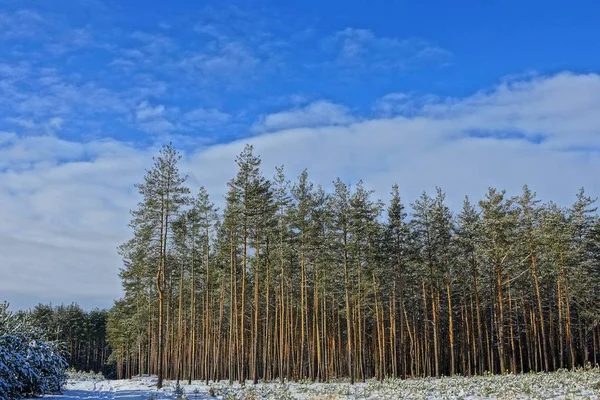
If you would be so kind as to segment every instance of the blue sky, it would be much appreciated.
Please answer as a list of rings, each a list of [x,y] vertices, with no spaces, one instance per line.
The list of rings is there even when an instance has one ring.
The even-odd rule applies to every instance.
[[[485,2],[315,1],[164,2],[152,1],[55,0],[50,2],[6,0],[0,3],[0,253],[5,255],[0,290],[17,307],[28,307],[40,301],[79,301],[85,306],[107,306],[119,294],[117,245],[128,238],[128,212],[138,201],[132,185],[140,180],[158,146],[171,140],[185,155],[181,165],[193,186],[206,185],[217,204],[221,203],[226,181],[236,172],[233,160],[246,141],[255,144],[269,176],[274,166],[284,164],[291,179],[307,166],[314,182],[328,186],[337,175],[351,184],[361,178],[384,200],[393,182],[399,183],[407,203],[438,185],[447,191],[450,204],[456,207],[466,193],[480,199],[489,185],[505,188],[515,195],[527,183],[545,199],[568,205],[579,186],[585,186],[592,195],[599,195],[600,133],[600,28],[597,23],[600,4],[590,1],[489,1]]]
[[[0,129],[46,124],[51,132],[59,124],[61,138],[109,137],[147,143],[159,135],[182,135],[215,143],[245,135],[261,116],[322,99],[347,106],[355,115],[372,116],[376,101],[390,92],[464,96],[497,83],[501,78],[531,73],[550,74],[566,70],[587,72],[600,65],[599,34],[594,19],[600,9],[595,3],[539,2],[432,2],[365,1],[343,2],[273,2],[251,1],[232,2],[86,1],[4,1],[0,26],[4,32],[0,53],[5,75],[13,76],[15,97],[37,95],[27,107],[12,99],[2,101],[1,112],[11,117],[0,122]]]

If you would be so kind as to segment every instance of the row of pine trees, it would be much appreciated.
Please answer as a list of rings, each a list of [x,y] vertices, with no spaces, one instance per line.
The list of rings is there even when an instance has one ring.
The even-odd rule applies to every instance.
[[[398,185],[392,185],[389,204],[382,203],[360,182],[351,186],[337,178],[330,192],[312,184],[306,171],[290,182],[279,167],[270,178],[260,168],[261,160],[248,145],[237,158],[238,174],[229,181],[224,210],[217,210],[203,187],[193,196],[176,166],[181,157],[170,144],[162,149],[138,187],[142,199],[131,217],[132,238],[119,248],[125,264],[120,273],[125,293],[109,314],[107,333],[120,378],[140,374],[158,374],[160,387],[163,379],[252,381],[349,378],[352,382],[370,378],[431,376],[555,370],[600,362],[600,222],[593,200],[582,189],[570,208],[541,202],[527,186],[517,198],[491,188],[477,204],[467,198],[457,214],[448,208],[443,190],[423,194],[408,207],[401,199]]]
[[[111,376],[112,372],[109,359],[110,351],[106,338],[106,327],[108,311],[103,309],[93,309],[87,312],[75,303],[67,305],[39,304],[29,311],[19,312],[26,315],[34,325],[42,331],[46,340],[55,342],[62,343],[64,351],[63,355],[71,368],[80,371],[90,371],[101,372],[107,376]]]

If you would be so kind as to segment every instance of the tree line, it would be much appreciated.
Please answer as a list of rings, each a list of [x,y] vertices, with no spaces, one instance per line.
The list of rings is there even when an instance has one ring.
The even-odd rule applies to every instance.
[[[62,353],[71,368],[80,371],[89,371],[100,372],[107,376],[112,375],[109,361],[110,349],[106,337],[106,326],[108,315],[108,310],[95,309],[88,311],[83,310],[78,304],[73,304],[54,306],[50,304],[38,304],[31,310],[17,312],[30,320],[33,325],[42,332],[46,340],[62,344]]]
[[[466,197],[459,213],[448,208],[443,190],[423,194],[407,207],[396,184],[391,186],[391,200],[386,205],[360,182],[351,186],[338,178],[330,191],[311,183],[306,170],[290,182],[280,167],[268,178],[261,169],[261,161],[248,144],[236,159],[238,173],[229,181],[224,210],[217,210],[203,186],[193,196],[177,166],[181,156],[171,145],[164,146],[137,187],[142,200],[131,214],[132,238],[118,248],[125,264],[119,273],[125,293],[108,314],[107,335],[120,378],[145,373],[158,374],[160,387],[164,378],[241,381],[349,378],[352,382],[371,378],[431,376],[555,370],[599,362],[600,342],[600,222],[593,199],[581,189],[570,208],[542,202],[526,185],[519,196],[509,197],[505,191],[491,188],[478,203]]]

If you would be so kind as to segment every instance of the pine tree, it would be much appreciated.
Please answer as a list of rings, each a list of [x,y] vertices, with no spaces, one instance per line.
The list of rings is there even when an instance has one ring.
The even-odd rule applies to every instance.
[[[456,361],[454,331],[454,312],[452,299],[453,295],[452,290],[454,283],[455,250],[453,236],[452,238],[454,228],[452,213],[445,203],[445,195],[440,188],[436,188],[436,196],[433,202],[432,211],[432,224],[435,246],[434,250],[438,271],[444,283],[446,295],[448,341],[449,348],[444,347],[451,354],[445,359],[449,359],[450,365],[449,371],[450,375],[455,375]]]
[[[350,192],[348,186],[338,178],[334,183],[335,188],[335,192],[330,201],[330,207],[333,215],[332,226],[336,238],[335,245],[337,256],[343,272],[343,281],[346,325],[346,344],[347,372],[352,384],[354,384],[355,376],[356,361],[353,326],[353,310],[352,306],[354,291],[354,275],[352,269],[350,257],[351,246],[350,239]]]
[[[573,286],[573,291],[578,295],[572,297],[571,302],[575,307],[577,323],[578,339],[581,344],[579,358],[584,365],[590,361],[589,329],[597,324],[599,314],[597,306],[599,298],[598,292],[599,282],[598,262],[599,256],[597,237],[598,218],[595,214],[597,210],[595,206],[596,199],[587,196],[583,188],[578,192],[576,200],[569,210],[569,217],[573,238],[573,250],[570,268],[570,281]]]
[[[361,380],[365,380],[367,364],[366,359],[367,355],[364,350],[367,342],[365,321],[366,301],[367,296],[381,297],[377,287],[373,287],[371,284],[378,274],[377,261],[377,252],[379,248],[380,226],[378,222],[383,206],[381,202],[372,200],[373,191],[366,190],[362,181],[359,181],[349,200],[349,224],[350,242],[351,274],[354,278],[354,311],[353,326],[356,369],[355,373]],[[382,363],[385,358],[383,347],[383,330],[380,325],[378,310],[376,310],[377,324],[379,328],[378,347],[378,366],[379,376],[382,380],[384,375]]]
[[[211,240],[219,220],[217,209],[210,200],[209,195],[204,187],[200,187],[197,196],[192,202],[192,207],[188,212],[188,217],[191,232],[190,245],[192,247],[190,263],[191,267],[190,276],[190,323],[191,339],[189,343],[188,358],[188,383],[190,383],[196,369],[197,335],[196,329],[197,325],[197,291],[198,287],[197,283],[199,272],[197,266],[203,265],[204,284],[202,288],[204,293],[200,295],[205,303],[202,309],[203,321],[202,335],[204,339],[205,345],[202,351],[204,363],[203,368],[207,381],[209,374],[209,358],[211,344],[214,346],[214,338],[210,330],[213,322],[211,316],[214,305],[214,300],[212,296],[216,279],[213,275],[213,269],[211,257]]]
[[[134,235],[150,236],[150,246],[157,259],[155,278],[156,289],[158,296],[158,331],[157,370],[158,376],[157,387],[161,389],[164,376],[164,349],[165,345],[164,330],[164,295],[167,282],[167,262],[171,228],[182,206],[188,203],[189,189],[183,185],[187,177],[181,177],[176,163],[181,159],[181,155],[169,144],[162,148],[151,169],[146,171],[144,183],[135,185],[142,198],[137,210],[132,211],[133,219],[130,224],[134,230]]]
[[[493,306],[491,315],[487,315],[491,322],[490,325],[496,334],[498,343],[497,349],[498,353],[497,357],[499,366],[499,372],[503,374],[506,370],[506,361],[505,308],[504,287],[510,273],[509,265],[512,260],[510,257],[515,255],[513,242],[516,237],[515,231],[516,225],[516,213],[511,200],[505,198],[505,192],[490,188],[485,199],[479,202],[482,211],[481,224],[482,239],[479,243],[479,251],[483,259],[483,270],[488,279],[490,294],[497,299]],[[495,371],[491,355],[494,349],[488,349],[489,359],[488,363],[493,372]]]
[[[240,234],[239,241],[242,247],[241,262],[241,273],[242,273],[240,294],[239,327],[239,349],[237,366],[239,383],[244,384],[247,376],[250,359],[246,345],[248,337],[246,321],[246,308],[249,283],[255,285],[255,301],[259,283],[259,272],[260,264],[259,257],[265,228],[269,223],[269,214],[273,211],[272,200],[271,183],[263,177],[260,171],[260,158],[253,155],[253,147],[248,144],[236,160],[239,169],[236,178],[229,182],[230,191],[228,197],[228,203],[229,211],[239,215],[238,219]],[[254,362],[257,358],[257,331],[251,331],[252,372],[257,371]],[[255,256],[254,265],[249,262],[249,248],[252,244]],[[252,265],[254,272],[254,280],[249,282],[247,275]],[[260,304],[255,302],[254,324],[256,322]]]
[[[549,360],[548,339],[546,333],[547,329],[545,320],[543,303],[540,286],[539,257],[539,248],[541,243],[540,227],[541,209],[538,205],[540,201],[536,199],[536,194],[530,190],[527,186],[524,186],[522,195],[515,200],[519,207],[518,236],[518,242],[524,249],[520,252],[523,258],[530,267],[532,283],[534,289],[537,309],[537,320],[539,320],[539,325],[541,340],[541,345],[540,352],[545,372],[550,370]],[[513,366],[513,373],[516,373],[516,366]]]
[[[309,235],[308,240],[309,256],[312,261],[313,291],[313,312],[314,326],[313,333],[316,362],[317,366],[313,379],[318,379],[326,382],[329,378],[331,354],[334,350],[329,348],[329,342],[333,334],[332,325],[327,323],[331,316],[328,312],[327,303],[330,299],[337,296],[338,270],[330,268],[335,258],[333,241],[334,233],[331,228],[333,223],[333,216],[329,207],[330,197],[320,185],[310,193],[311,203],[309,221]]]
[[[456,237],[458,252],[459,271],[463,271],[462,283],[464,292],[469,301],[465,306],[465,312],[468,314],[470,304],[470,314],[473,328],[471,336],[468,327],[468,319],[464,326],[465,331],[463,333],[466,342],[471,342],[471,347],[464,352],[470,354],[469,360],[472,360],[472,367],[468,370],[481,375],[486,370],[483,343],[484,335],[480,294],[480,269],[477,251],[478,247],[478,241],[481,237],[479,215],[474,205],[472,205],[468,197],[464,198],[462,210],[457,217]]]
[[[398,184],[394,184],[392,187],[390,204],[387,211],[387,221],[385,229],[385,246],[383,251],[389,255],[390,270],[394,272],[392,281],[393,283],[390,333],[393,337],[391,353],[392,363],[392,372],[393,376],[400,376],[404,378],[407,376],[407,356],[405,320],[406,309],[405,298],[405,287],[407,256],[408,227],[405,221],[407,215],[400,197]],[[399,338],[395,336],[399,330]],[[400,365],[398,365],[398,358],[400,358]]]
[[[306,375],[306,362],[308,359],[309,369],[312,369],[312,357],[306,356],[306,348],[308,332],[308,315],[309,311],[308,302],[308,284],[309,278],[308,274],[309,252],[309,239],[312,233],[311,228],[310,213],[312,205],[312,194],[313,186],[308,180],[308,175],[305,169],[300,176],[297,184],[295,184],[291,191],[295,206],[290,212],[292,221],[291,228],[297,232],[296,237],[297,247],[299,251],[300,276],[300,361],[299,371],[302,376]]]

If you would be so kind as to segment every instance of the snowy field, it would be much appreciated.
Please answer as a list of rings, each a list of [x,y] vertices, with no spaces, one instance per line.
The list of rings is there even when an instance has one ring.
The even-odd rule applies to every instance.
[[[311,399],[315,400],[352,399],[519,399],[600,399],[600,370],[593,369],[585,371],[562,371],[546,374],[535,374],[492,376],[484,376],[469,378],[460,377],[433,379],[388,380],[383,382],[370,381],[352,386],[344,382],[323,384],[317,383],[295,383],[285,384],[273,383],[254,385],[248,383],[245,389],[237,385],[230,387],[225,381],[209,385],[201,382],[195,382],[191,385],[181,384],[188,399]],[[67,400],[104,399],[148,400],[174,399],[174,382],[166,382],[165,388],[159,391],[155,390],[155,377],[143,377],[130,380],[98,381],[69,380],[63,395],[46,396],[45,399]]]

